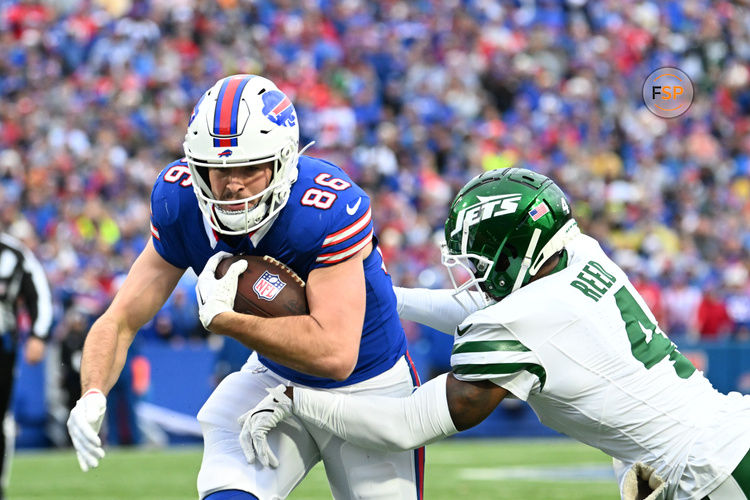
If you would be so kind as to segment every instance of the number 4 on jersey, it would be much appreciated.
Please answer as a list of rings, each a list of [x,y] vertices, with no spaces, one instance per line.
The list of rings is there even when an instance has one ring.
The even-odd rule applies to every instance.
[[[627,333],[631,346],[631,351],[634,357],[649,369],[668,356],[678,376],[686,380],[696,369],[687,358],[677,350],[675,344],[670,341],[650,318],[627,289],[623,287],[616,292],[614,296],[622,318],[625,323]]]

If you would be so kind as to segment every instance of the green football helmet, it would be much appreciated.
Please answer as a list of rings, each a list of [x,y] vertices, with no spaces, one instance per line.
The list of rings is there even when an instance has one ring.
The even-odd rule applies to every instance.
[[[454,295],[467,290],[478,290],[499,301],[529,282],[547,260],[563,249],[567,242],[580,233],[563,192],[552,180],[543,175],[521,168],[491,170],[474,178],[461,189],[452,204],[445,226],[445,243],[442,250],[442,262],[447,268],[456,291]],[[468,280],[459,284],[460,272],[461,268]],[[483,294],[470,294],[472,301]]]

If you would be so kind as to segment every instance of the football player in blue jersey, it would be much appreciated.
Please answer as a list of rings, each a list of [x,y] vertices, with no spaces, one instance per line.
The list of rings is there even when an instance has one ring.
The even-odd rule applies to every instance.
[[[157,178],[151,197],[151,238],[109,308],[93,325],[84,346],[81,374],[83,395],[71,413],[67,424],[83,471],[97,466],[104,453],[98,433],[106,405],[105,395],[120,374],[128,347],[139,328],[159,310],[188,267],[198,273],[199,315],[204,326],[213,332],[235,338],[256,351],[241,370],[223,379],[198,414],[204,437],[204,455],[197,483],[201,500],[285,498],[317,462],[323,460],[334,498],[421,498],[424,451],[371,452],[297,419],[288,420],[268,438],[279,467],[266,468],[253,461],[246,414],[267,395],[266,390],[281,383],[345,393],[399,396],[409,395],[419,380],[406,352],[406,342],[396,309],[396,300],[373,233],[369,197],[338,166],[300,153],[298,119],[291,101],[270,81],[260,76],[237,75],[222,79],[204,94],[192,112],[184,144],[185,158],[168,165]],[[309,315],[278,318],[261,318],[232,311],[238,276],[245,268],[244,260],[234,264],[221,280],[214,277],[217,263],[228,254],[268,255],[286,264],[305,281]]]

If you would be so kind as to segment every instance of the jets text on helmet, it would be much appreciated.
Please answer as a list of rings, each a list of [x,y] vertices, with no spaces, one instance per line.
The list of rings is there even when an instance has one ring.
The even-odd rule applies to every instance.
[[[514,213],[517,209],[521,194],[505,194],[487,197],[476,196],[481,202],[466,208],[460,211],[458,215],[456,225],[451,233],[451,237],[462,231],[464,227],[468,228],[484,220],[511,213]]]

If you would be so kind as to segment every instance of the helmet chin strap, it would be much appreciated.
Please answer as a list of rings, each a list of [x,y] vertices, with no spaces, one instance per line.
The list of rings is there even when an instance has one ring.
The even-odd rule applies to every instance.
[[[580,230],[575,220],[571,219],[554,235],[542,249],[531,267],[529,271],[532,276],[535,275],[548,259],[561,250],[574,238],[580,234]]]
[[[525,254],[518,274],[515,281],[511,292],[518,290],[522,285],[527,272],[530,267],[532,262],[532,258],[542,232],[540,228],[535,228]]]
[[[575,237],[581,233],[576,221],[572,219],[565,224],[547,243],[538,254],[536,261],[532,264],[532,256],[537,245],[541,233],[541,229],[535,227],[531,240],[512,290],[515,291],[521,287],[526,276],[527,272],[533,277],[550,257],[561,250]]]
[[[541,229],[535,227],[535,229],[523,260],[520,270],[513,287],[512,291],[515,291],[522,286],[527,272],[533,277],[549,258],[561,250],[574,238],[580,234],[580,230],[575,220],[571,219],[551,238],[538,254],[535,260],[532,263],[532,257],[538,243],[539,238],[541,234]]]

